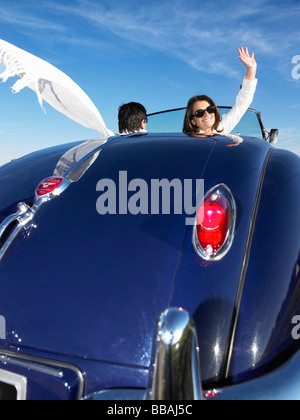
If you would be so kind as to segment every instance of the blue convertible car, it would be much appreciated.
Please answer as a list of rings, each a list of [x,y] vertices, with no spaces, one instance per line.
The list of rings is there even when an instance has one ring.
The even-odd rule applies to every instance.
[[[149,115],[149,133],[112,137],[73,161],[63,162],[68,150],[76,150],[79,144],[64,145],[37,152],[0,167],[0,399],[152,399],[156,400],[185,399],[294,399],[300,397],[299,365],[300,309],[300,158],[292,153],[272,147],[277,134],[274,130],[268,139],[259,113],[249,110],[235,135],[206,137],[182,135],[183,109]],[[55,172],[59,161],[67,165],[64,174]],[[205,191],[199,202],[199,191]]]

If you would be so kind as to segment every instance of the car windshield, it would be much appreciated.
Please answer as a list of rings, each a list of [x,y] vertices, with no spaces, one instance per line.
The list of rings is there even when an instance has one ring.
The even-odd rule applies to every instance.
[[[150,133],[181,133],[183,128],[183,123],[186,109],[184,108],[174,110],[164,111],[157,113],[149,114],[148,117],[147,131]],[[245,114],[240,122],[236,127],[231,134],[237,134],[241,136],[261,138],[263,139],[263,127],[261,122],[260,115],[257,111],[249,109]],[[221,117],[230,111],[230,107],[219,107]]]

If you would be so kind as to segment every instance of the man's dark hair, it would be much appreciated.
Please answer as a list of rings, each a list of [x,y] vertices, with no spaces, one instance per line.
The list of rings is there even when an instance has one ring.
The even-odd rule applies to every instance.
[[[145,107],[139,103],[131,102],[120,106],[118,115],[119,129],[119,133],[124,133],[129,132],[127,133],[135,132],[141,130],[141,124],[143,120],[147,118],[147,113]]]

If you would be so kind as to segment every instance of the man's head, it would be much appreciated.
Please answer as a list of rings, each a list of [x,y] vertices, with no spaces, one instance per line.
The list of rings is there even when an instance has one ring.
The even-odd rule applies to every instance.
[[[125,134],[141,131],[146,129],[147,115],[146,110],[144,106],[136,102],[132,102],[121,106],[120,105],[118,117],[119,127],[119,134]]]

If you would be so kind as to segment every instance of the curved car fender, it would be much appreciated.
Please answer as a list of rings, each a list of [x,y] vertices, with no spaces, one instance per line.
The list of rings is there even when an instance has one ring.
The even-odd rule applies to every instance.
[[[171,305],[184,307],[192,315],[196,325],[199,341],[202,379],[205,385],[223,381],[225,377],[225,369],[228,358],[228,348],[232,338],[232,328],[236,313],[236,299],[239,290],[241,274],[248,243],[249,229],[256,206],[258,192],[272,148],[267,143],[253,139],[246,139],[240,147],[228,148],[228,139],[220,136],[206,169],[204,176],[205,186],[205,191],[222,182],[231,190],[237,205],[237,220],[235,236],[231,250],[222,260],[209,262],[196,255],[192,242],[192,229],[187,231],[186,238],[176,279]]]
[[[249,265],[246,275],[229,371],[229,376],[233,378],[235,382],[249,378],[259,369],[265,372],[270,364],[283,362],[286,356],[284,352],[295,351],[299,346],[298,342],[292,337],[293,326],[292,321],[295,316],[300,314],[300,277],[299,273],[300,261],[300,157],[287,151],[273,149],[271,154],[264,179],[251,248],[249,258]]]

